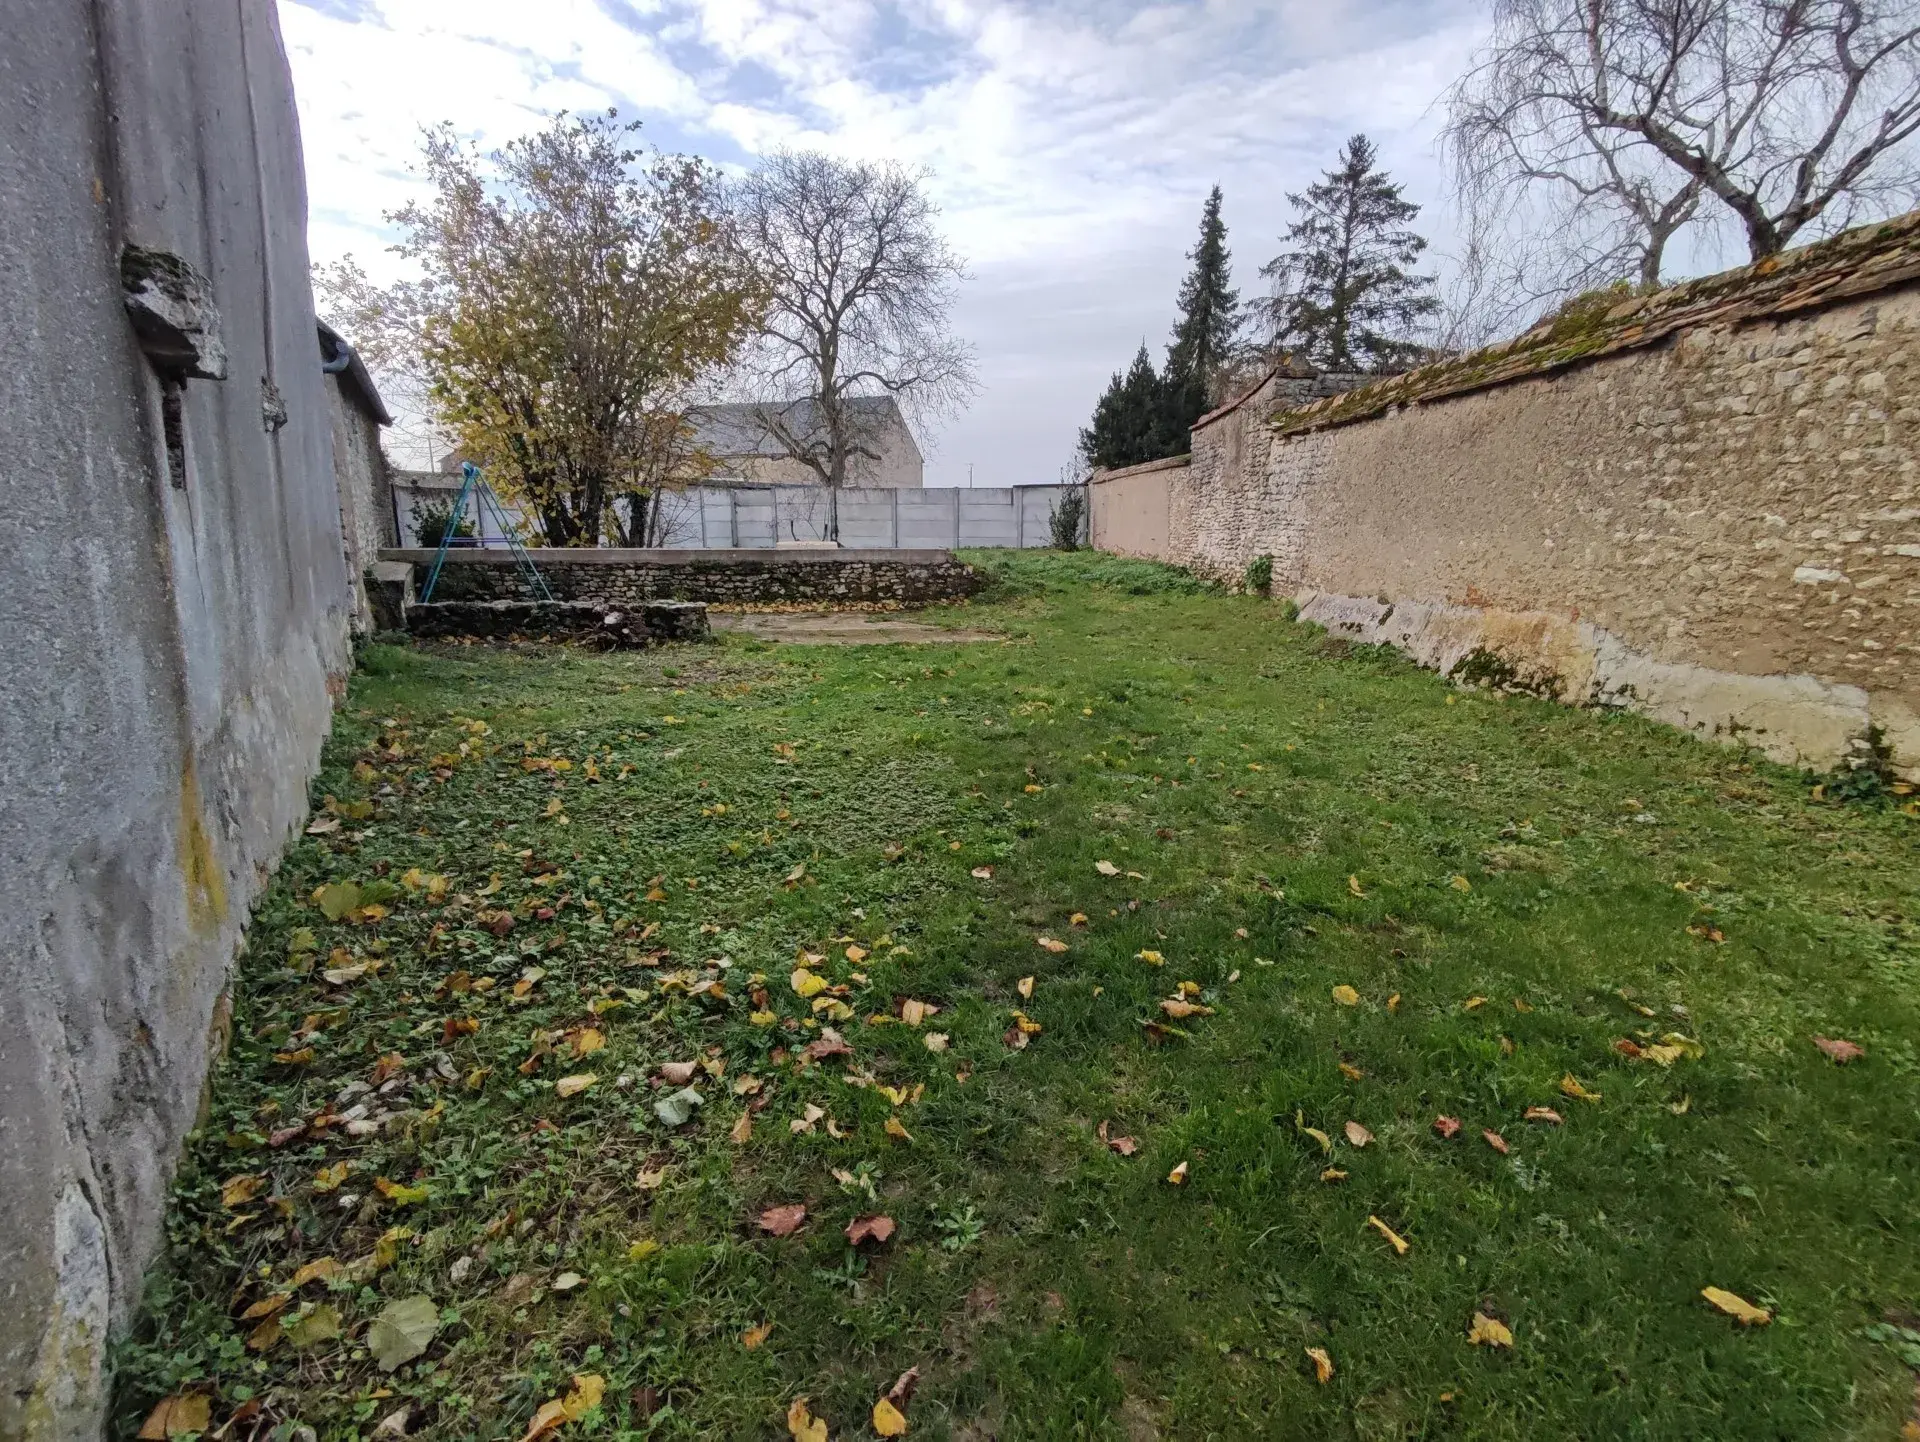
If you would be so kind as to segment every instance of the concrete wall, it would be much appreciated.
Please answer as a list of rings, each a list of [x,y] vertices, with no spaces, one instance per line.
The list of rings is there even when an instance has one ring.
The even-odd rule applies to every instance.
[[[294,109],[271,0],[211,5],[182,0],[9,0],[0,59],[0,322],[10,358],[0,372],[0,550],[8,558],[0,618],[13,658],[0,685],[0,1227],[0,1438],[97,1438],[106,1334],[128,1315],[155,1247],[172,1161],[199,1102],[227,973],[251,899],[301,817],[336,685],[346,669],[349,601],[307,270],[304,188]],[[164,423],[160,385],[131,328],[118,262],[127,241],[174,252],[211,280],[228,375],[186,381],[176,427]],[[179,485],[169,467],[168,430],[178,442]]]
[[[1095,471],[1089,480],[1089,543],[1094,549],[1141,558],[1163,560],[1169,556],[1169,499],[1173,472],[1187,469],[1189,457],[1181,456],[1113,470]]]
[[[1247,405],[1195,429],[1192,466],[1171,474],[1168,558],[1227,581],[1255,555],[1273,555],[1275,590],[1295,593],[1307,614],[1361,640],[1390,642],[1445,670],[1478,653],[1509,679],[1582,703],[1629,705],[1705,735],[1752,741],[1778,759],[1825,768],[1860,753],[1869,726],[1880,726],[1904,766],[1920,766],[1920,287],[1920,217],[1910,217],[1754,267],[1561,320],[1488,352],[1307,406]]]
[[[995,488],[843,488],[840,494],[841,543],[856,548],[1044,547],[1050,544],[1050,516],[1066,487],[1051,485]],[[668,494],[663,505],[664,549],[763,548],[786,542],[824,539],[828,515],[827,491],[817,485],[762,487],[704,485]],[[398,472],[395,489],[404,545],[418,544],[411,515],[415,502],[424,497],[440,504],[452,501],[459,479],[423,472]],[[499,529],[488,515],[488,541],[500,542]]]

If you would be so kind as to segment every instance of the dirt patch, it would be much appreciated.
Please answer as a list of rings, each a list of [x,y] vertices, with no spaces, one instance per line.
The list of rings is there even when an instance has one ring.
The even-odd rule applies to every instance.
[[[917,621],[846,612],[776,613],[729,613],[715,610],[709,613],[713,630],[738,632],[769,640],[798,644],[837,645],[886,644],[948,644],[1003,641],[1004,636],[986,631],[944,627]]]

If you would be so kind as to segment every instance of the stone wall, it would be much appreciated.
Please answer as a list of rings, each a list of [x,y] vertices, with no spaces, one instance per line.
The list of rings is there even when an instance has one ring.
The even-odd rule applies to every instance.
[[[100,1437],[105,1340],[132,1310],[154,1249],[178,1143],[193,1121],[224,1018],[221,998],[251,900],[306,811],[306,790],[347,664],[349,599],[308,271],[301,154],[272,0],[13,0],[0,58],[0,327],[9,352],[0,380],[0,550],[8,558],[0,618],[11,652],[0,688],[0,1200],[0,1436],[9,1441]],[[165,255],[176,293],[144,290],[138,333],[122,277],[124,247]]]
[[[1168,551],[1170,473],[1187,468],[1189,456],[1179,456],[1128,467],[1094,471],[1089,478],[1089,544],[1096,550],[1149,559],[1165,559]]]
[[[1362,639],[1389,641],[1447,669],[1473,654],[1511,678],[1576,702],[1629,705],[1703,734],[1753,741],[1776,758],[1825,768],[1857,753],[1869,727],[1879,727],[1904,767],[1920,766],[1920,269],[1920,216],[1909,216],[1755,266],[1637,299],[1618,297],[1569,313],[1501,347],[1305,406],[1242,406],[1195,429],[1192,466],[1171,479],[1168,559],[1232,580],[1256,554],[1273,555],[1275,590],[1295,593],[1306,613]]]
[[[528,552],[555,598],[629,607],[654,598],[741,604],[786,602],[931,604],[972,595],[983,584],[977,572],[944,550],[757,549],[685,551],[606,549],[533,549]],[[510,551],[451,549],[431,600],[513,600],[530,598]],[[429,550],[391,550],[381,558],[413,563],[417,589],[423,590],[435,553]]]
[[[381,445],[380,422],[342,376],[335,375],[327,381],[335,478],[341,505],[341,528],[347,569],[353,588],[355,629],[365,634],[373,628],[373,613],[365,582],[366,571],[381,551],[396,544],[391,478]]]

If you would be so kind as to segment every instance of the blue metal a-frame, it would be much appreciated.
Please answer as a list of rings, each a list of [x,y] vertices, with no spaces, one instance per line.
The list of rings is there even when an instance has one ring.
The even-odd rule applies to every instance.
[[[548,601],[555,599],[525,548],[518,539],[513,525],[479,468],[469,461],[462,465],[463,482],[444,530],[426,583],[420,596],[422,602],[430,601],[452,542],[464,516],[469,498],[473,499],[475,510],[475,544],[485,548],[487,514],[490,507],[496,527],[513,556],[522,580],[532,597]]]

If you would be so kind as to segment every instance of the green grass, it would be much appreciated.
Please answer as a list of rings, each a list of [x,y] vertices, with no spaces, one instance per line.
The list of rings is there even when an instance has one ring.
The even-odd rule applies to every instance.
[[[798,649],[745,640],[638,655],[372,648],[352,688],[313,793],[344,815],[337,831],[301,837],[259,906],[235,991],[233,1040],[182,1168],[144,1319],[120,1354],[120,1436],[169,1392],[214,1389],[213,1423],[257,1401],[233,1436],[360,1438],[404,1406],[413,1436],[510,1440],[579,1373],[605,1378],[605,1399],[562,1437],[772,1438],[797,1394],[842,1437],[870,1436],[869,1409],[903,1369],[922,1369],[910,1435],[934,1438],[1892,1438],[1914,1395],[1901,1332],[1920,1309],[1920,1083],[1916,821],[1895,807],[1824,804],[1803,777],[1639,720],[1457,690],[1389,655],[1331,644],[1264,601],[1215,594],[1175,571],[1101,557],[985,556],[1000,584],[952,621],[1004,630],[1006,645]],[[852,1055],[802,1067],[791,1052],[819,1034],[788,977],[804,949],[846,994]],[[423,1294],[442,1310],[430,1349],[389,1375],[368,1358],[365,1332],[384,1306]],[[322,1256],[348,1272],[303,1286],[279,1316],[310,1343],[250,1349],[244,1312]],[[690,1124],[666,1127],[648,1079],[662,1061],[723,1060]],[[272,1137],[378,1076],[374,1134]],[[325,882],[387,883],[389,915],[331,922],[309,898]],[[1712,1284],[1774,1310],[1771,1326],[1744,1329],[1700,1300]],[[1665,1068],[1613,1048],[1673,1032],[1705,1047]],[[842,1228],[875,1211],[898,1222],[892,1241],[855,1253]],[[759,1233],[761,1209],[800,1201],[809,1221],[789,1239]],[[1466,1344],[1476,1309],[1512,1325],[1511,1352]],[[920,1028],[866,1022],[911,997],[943,1008]],[[1172,1022],[1157,1007],[1185,981],[1215,1013]],[[1866,1059],[1837,1067],[1811,1045],[1816,1033],[1862,1043]],[[1019,1007],[1043,1028],[1022,1051],[1003,1040]],[[750,1100],[765,1103],[744,1146],[727,1137]],[[1126,1159],[1095,1136],[1101,1122],[1140,1143]],[[444,898],[403,881],[410,868],[450,879]],[[223,1182],[260,1177],[254,1198],[224,1206]],[[576,1059],[567,1039],[589,1026],[607,1046]],[[1338,1370],[1318,1384],[1306,1348],[1326,1348]],[[789,1130],[809,1103],[829,1113],[810,1134]],[[901,1105],[846,1074],[922,1095]],[[315,1191],[316,1173],[346,1161],[338,1190]],[[1556,1107],[1561,1127],[1522,1121],[1531,1105]],[[586,1072],[597,1084],[562,1098],[555,1081]],[[337,986],[323,970],[384,963]],[[758,977],[776,1024],[754,1025]],[[1411,1241],[1396,1257],[1369,1216]]]

